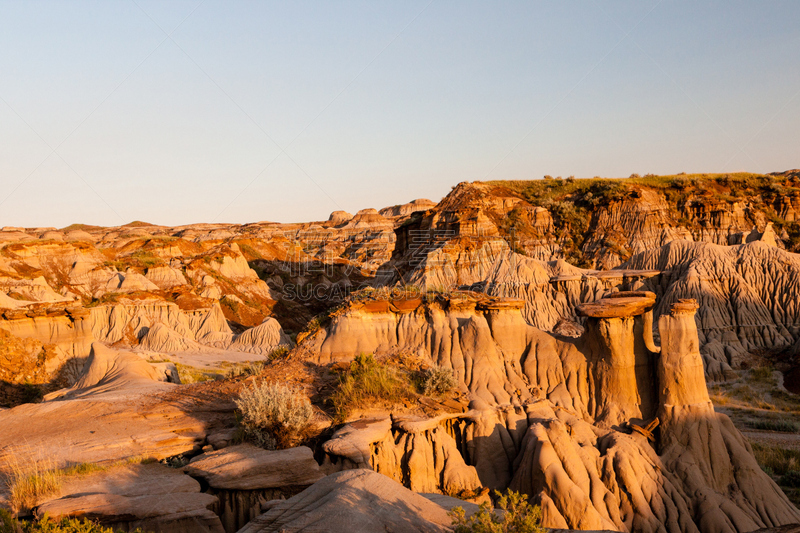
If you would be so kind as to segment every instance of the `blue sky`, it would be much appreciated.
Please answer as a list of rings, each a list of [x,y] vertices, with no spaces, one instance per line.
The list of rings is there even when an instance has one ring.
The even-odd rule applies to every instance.
[[[330,211],[382,207],[422,197],[438,200],[460,181],[540,178],[545,174],[582,177],[681,172],[778,171],[800,166],[800,1],[477,2],[434,0],[391,2],[284,2],[158,1],[33,2],[0,0],[0,226],[63,226],[76,222],[111,226],[136,220],[172,225],[197,222],[301,221],[326,219]]]

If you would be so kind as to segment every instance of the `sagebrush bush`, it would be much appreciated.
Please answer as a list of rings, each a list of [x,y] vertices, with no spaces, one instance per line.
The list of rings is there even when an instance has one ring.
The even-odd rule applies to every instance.
[[[452,369],[436,366],[427,369],[423,374],[422,387],[423,394],[428,395],[443,395],[451,392],[458,386]]]
[[[396,368],[377,361],[371,354],[360,354],[350,363],[350,367],[340,378],[340,382],[336,391],[329,399],[333,404],[338,419],[343,422],[354,409],[381,404],[393,405],[415,398],[414,387],[408,375]]]
[[[279,448],[291,446],[310,422],[313,414],[313,409],[307,397],[298,390],[281,384],[265,383],[255,384],[243,390],[235,401],[241,415],[240,423],[246,435],[268,449],[273,440]]]
[[[488,503],[480,504],[480,509],[471,516],[467,518],[463,508],[457,507],[447,513],[451,518],[454,533],[542,533],[546,531],[541,525],[541,509],[537,506],[530,505],[526,496],[508,489],[503,496],[495,490],[495,495],[499,498],[498,506],[505,513],[495,513]]]

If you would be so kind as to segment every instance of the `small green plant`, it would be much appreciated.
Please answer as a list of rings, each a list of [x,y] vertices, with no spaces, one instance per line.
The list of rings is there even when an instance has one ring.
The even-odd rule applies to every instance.
[[[296,389],[281,384],[259,383],[243,390],[235,401],[241,415],[240,425],[246,437],[263,447],[274,447],[283,448],[292,446],[310,422],[313,415],[313,409],[307,397]]]
[[[422,387],[422,393],[428,396],[436,395],[441,396],[450,393],[458,386],[452,369],[436,366],[434,366],[423,372]]]
[[[284,345],[279,345],[271,351],[267,358],[272,361],[285,358],[288,354],[290,350],[288,346]]]
[[[80,519],[63,517],[59,520],[55,520],[46,515],[38,520],[27,522],[17,520],[6,510],[0,508],[0,533],[114,533],[113,529],[104,527],[96,523],[86,519]],[[144,533],[140,527],[131,533]]]
[[[477,512],[467,518],[463,507],[456,507],[448,513],[451,519],[454,533],[542,533],[546,531],[541,525],[541,509],[537,506],[532,506],[525,495],[509,490],[503,496],[496,490],[495,495],[498,499],[498,507],[505,513],[495,513],[487,503],[482,504]]]

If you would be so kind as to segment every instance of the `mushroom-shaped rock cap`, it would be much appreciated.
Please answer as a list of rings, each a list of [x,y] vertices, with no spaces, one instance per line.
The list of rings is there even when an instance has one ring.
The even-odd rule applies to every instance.
[[[694,314],[699,307],[695,299],[679,299],[678,302],[673,303],[670,309],[672,315],[674,316],[680,314]]]
[[[647,291],[628,291],[622,292],[614,293],[594,302],[586,303],[577,306],[576,310],[578,315],[582,316],[598,318],[617,318],[638,316],[650,310],[656,302],[656,296],[654,293]]]

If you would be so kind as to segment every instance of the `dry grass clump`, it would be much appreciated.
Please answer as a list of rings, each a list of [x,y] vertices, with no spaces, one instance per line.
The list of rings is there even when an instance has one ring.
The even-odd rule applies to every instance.
[[[791,420],[783,419],[758,419],[745,421],[747,426],[752,429],[768,431],[773,431],[787,433],[798,433],[800,430],[800,424]]]
[[[735,398],[748,405],[763,409],[774,410],[775,406],[766,400],[763,393],[748,384],[741,384],[736,386],[730,391],[730,395]]]
[[[768,474],[772,475],[781,476],[791,471],[800,471],[800,451],[768,444],[756,443],[752,443],[754,454],[759,464]]]
[[[395,367],[376,361],[372,354],[360,354],[350,363],[350,367],[340,378],[340,382],[337,389],[330,399],[338,419],[343,422],[353,410],[378,405],[390,406],[399,404],[415,399],[414,386],[408,374]]]
[[[313,409],[307,397],[299,391],[289,386],[271,383],[254,384],[250,387],[243,390],[235,401],[241,415],[240,424],[245,436],[267,449],[290,447],[295,444],[302,431],[307,428],[313,415]]]
[[[2,462],[4,470],[3,481],[8,489],[10,497],[9,502],[13,512],[18,513],[28,511],[40,503],[45,498],[56,495],[61,491],[63,480],[68,477],[85,475],[106,470],[114,465],[138,462],[143,462],[142,458],[134,458],[112,465],[103,465],[92,463],[78,463],[62,468],[57,468],[54,461],[50,458],[39,455],[31,455],[21,460],[23,455],[12,449],[6,451],[2,457]]]
[[[769,444],[752,443],[754,454],[761,468],[775,480],[784,492],[796,506],[800,506],[800,450],[789,449]]]
[[[36,457],[22,461],[12,450],[4,455],[3,460],[6,469],[4,481],[8,488],[10,495],[9,502],[14,512],[28,511],[42,499],[57,493],[61,490],[62,482],[61,475],[51,459]]]

